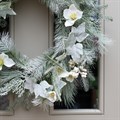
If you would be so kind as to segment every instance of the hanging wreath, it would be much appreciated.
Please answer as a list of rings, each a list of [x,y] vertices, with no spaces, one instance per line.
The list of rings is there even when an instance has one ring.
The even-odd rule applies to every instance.
[[[17,51],[13,42],[8,34],[2,34],[0,38],[0,95],[2,96],[7,94],[10,92],[15,93],[18,97],[18,101],[23,97],[25,102],[29,103],[32,102],[36,106],[45,104],[51,106],[54,102],[59,101],[65,101],[65,104],[68,105],[72,104],[74,101],[74,96],[76,92],[76,88],[79,87],[78,83],[83,87],[85,91],[89,91],[89,81],[94,78],[94,77],[89,69],[89,66],[92,65],[94,60],[98,58],[99,54],[101,54],[105,49],[105,45],[111,41],[100,31],[100,22],[101,18],[108,18],[101,15],[100,10],[107,6],[100,6],[97,0],[42,0],[50,9],[55,15],[55,31],[54,38],[55,46],[52,48],[50,48],[40,56],[33,59],[30,59],[26,56]],[[12,2],[6,2],[1,0],[0,5],[0,16],[5,19],[7,14],[12,15],[17,14],[10,7]]]

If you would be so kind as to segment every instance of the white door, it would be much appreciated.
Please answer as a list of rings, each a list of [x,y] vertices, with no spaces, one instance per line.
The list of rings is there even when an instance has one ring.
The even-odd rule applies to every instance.
[[[24,110],[26,109],[21,108],[17,108],[12,116],[0,116],[0,120],[120,120],[120,93],[119,95],[120,87],[120,73],[119,75],[120,67],[120,53],[119,55],[120,47],[120,0],[102,0],[101,4],[102,3],[105,3],[109,5],[109,8],[104,12],[108,16],[112,16],[114,20],[111,24],[111,22],[105,22],[103,25],[104,31],[108,36],[112,38],[113,42],[113,45],[108,48],[108,50],[101,60],[100,77],[101,82],[99,84],[100,93],[99,98],[99,109],[91,109],[65,110],[56,110],[50,109],[50,112],[45,112],[41,110],[39,109],[41,108],[33,108],[29,111]],[[19,0],[15,5],[15,11],[17,12],[17,16],[12,20],[11,27],[12,31],[11,31],[17,47],[21,52],[27,55],[32,58],[33,57],[37,57],[35,56],[39,55],[51,45],[52,28],[51,23],[52,21],[48,10],[45,6],[40,3],[38,3],[38,0]]]

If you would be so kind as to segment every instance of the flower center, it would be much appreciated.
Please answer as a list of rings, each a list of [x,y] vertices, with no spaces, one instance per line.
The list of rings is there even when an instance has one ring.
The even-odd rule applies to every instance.
[[[72,75],[70,75],[69,74],[68,79],[72,81],[73,80],[76,78]]]
[[[63,73],[63,69],[59,67],[57,67],[56,72],[57,70],[58,75],[62,74]]]
[[[54,98],[55,94],[54,93],[50,93],[49,97],[50,96],[52,98]]]
[[[76,13],[72,13],[70,16],[70,17],[72,20],[76,20],[77,18],[77,14]]]
[[[4,63],[3,59],[1,57],[0,59],[0,65],[1,67]]]

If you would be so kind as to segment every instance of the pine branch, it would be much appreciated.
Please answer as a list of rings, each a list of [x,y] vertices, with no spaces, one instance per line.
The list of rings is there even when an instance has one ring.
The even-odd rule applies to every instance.
[[[57,14],[59,14],[67,4],[68,7],[70,5],[69,1],[61,0],[42,0],[42,2],[43,2],[49,7],[51,11]]]
[[[74,83],[67,83],[67,84],[62,90],[62,98],[66,107],[69,107],[67,108],[74,106],[75,100],[74,98],[77,92],[77,88],[78,86]]]
[[[0,50],[1,54],[3,51],[4,53],[12,51],[14,48],[14,44],[11,38],[10,38],[8,33],[6,34],[3,33],[0,37]]]

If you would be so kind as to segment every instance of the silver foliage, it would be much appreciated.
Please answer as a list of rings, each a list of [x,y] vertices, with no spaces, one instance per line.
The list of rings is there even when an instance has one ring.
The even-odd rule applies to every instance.
[[[61,12],[61,11],[66,5],[69,6],[70,4],[70,2],[65,0],[41,0],[51,9],[49,10],[53,10],[51,11],[57,14],[60,12]]]
[[[25,69],[25,71],[29,76],[34,77],[37,79],[40,79],[43,75],[46,64],[46,59],[43,57],[37,57],[37,58],[30,60],[27,62],[24,69]]]
[[[8,52],[13,50],[14,48],[14,43],[10,37],[8,33],[7,34],[3,33],[0,37],[0,52]]]
[[[11,91],[16,94],[19,96],[17,97],[21,97],[23,95],[24,91],[24,81],[22,79],[18,78],[15,78],[13,79],[9,82],[5,84],[1,87],[0,88],[0,94],[1,96],[6,95]]]

